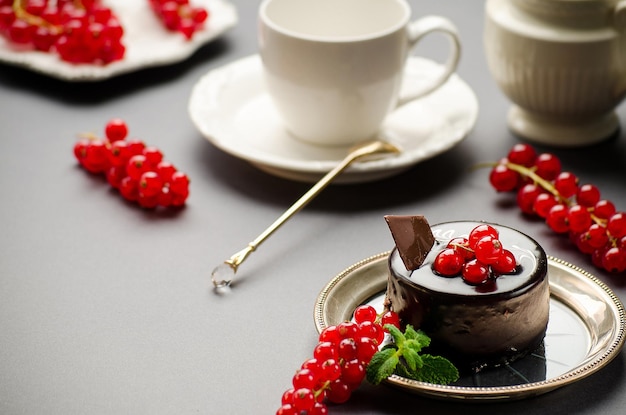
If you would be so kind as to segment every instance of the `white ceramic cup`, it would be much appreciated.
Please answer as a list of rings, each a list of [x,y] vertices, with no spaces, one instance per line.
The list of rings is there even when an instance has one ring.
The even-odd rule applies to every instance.
[[[289,132],[297,138],[317,145],[344,146],[374,138],[389,113],[399,106],[424,96],[443,85],[456,69],[460,54],[460,42],[455,25],[444,17],[428,16],[411,21],[411,8],[405,0],[263,0],[259,10],[259,46],[268,91]],[[450,53],[440,75],[410,96],[399,98],[404,68],[412,49],[425,35],[436,31],[443,33],[451,40]]]

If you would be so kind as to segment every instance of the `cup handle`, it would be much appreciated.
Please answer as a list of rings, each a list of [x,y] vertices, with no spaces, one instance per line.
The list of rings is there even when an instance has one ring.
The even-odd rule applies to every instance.
[[[413,48],[423,37],[432,32],[441,32],[447,36],[450,42],[451,50],[441,74],[430,83],[420,90],[413,93],[407,96],[400,97],[398,102],[397,107],[404,105],[414,100],[422,97],[432,92],[445,83],[456,70],[460,58],[461,50],[460,40],[456,26],[449,20],[443,17],[437,16],[427,16],[410,23],[407,28],[409,37],[410,48]]]

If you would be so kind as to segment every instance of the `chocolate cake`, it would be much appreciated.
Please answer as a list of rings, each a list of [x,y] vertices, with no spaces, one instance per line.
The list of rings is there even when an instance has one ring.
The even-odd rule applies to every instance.
[[[483,222],[449,222],[425,227],[426,220],[420,216],[387,216],[386,219],[397,245],[388,258],[389,272],[387,291],[387,301],[391,309],[398,313],[403,324],[410,324],[428,334],[433,339],[428,353],[445,355],[460,368],[478,370],[487,366],[496,366],[510,362],[523,356],[539,347],[545,335],[549,313],[549,288],[547,274],[547,258],[543,249],[530,237],[509,227],[491,224],[499,233],[499,238],[503,245],[513,253],[517,263],[514,272],[504,275],[491,275],[489,279],[480,284],[469,284],[460,277],[440,276],[433,269],[433,262],[438,253],[454,238],[467,237],[472,230]]]

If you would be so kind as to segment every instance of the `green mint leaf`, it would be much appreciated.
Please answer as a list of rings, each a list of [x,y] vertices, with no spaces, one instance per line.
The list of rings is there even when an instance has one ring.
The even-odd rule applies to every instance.
[[[399,376],[408,379],[415,379],[416,375],[415,376],[415,371],[411,371],[408,367],[407,365],[401,363],[399,364],[398,364],[394,373]]]
[[[415,371],[423,366],[423,362],[421,357],[418,352],[414,349],[409,347],[404,347],[401,352],[403,358],[410,370]]]
[[[418,352],[422,349],[428,347],[431,341],[430,337],[426,335],[423,331],[419,330],[416,331],[411,325],[407,325],[405,332],[405,338],[408,340],[412,340],[411,344],[414,349]],[[419,347],[415,345],[416,343]]]
[[[415,377],[412,378],[419,381],[445,385],[455,381],[459,378],[459,373],[456,367],[447,359],[441,356],[434,356],[427,354],[423,354],[421,357],[423,361],[423,366],[418,370],[414,372]]]
[[[401,348],[405,340],[405,336],[400,329],[399,329],[395,326],[391,324],[386,324],[384,327],[390,334],[393,339],[394,344],[395,343],[396,347]]]
[[[436,384],[448,384],[457,380],[459,376],[458,370],[450,361],[443,357],[420,353],[422,349],[429,346],[431,339],[422,330],[416,330],[408,324],[404,333],[393,325],[384,325],[395,342],[387,344],[373,356],[366,369],[366,378],[372,384],[377,385],[394,373],[405,378]]]
[[[366,369],[366,377],[369,382],[375,385],[377,385],[385,379],[393,374],[399,361],[399,357],[396,348],[386,348],[380,351],[379,351],[373,356]]]

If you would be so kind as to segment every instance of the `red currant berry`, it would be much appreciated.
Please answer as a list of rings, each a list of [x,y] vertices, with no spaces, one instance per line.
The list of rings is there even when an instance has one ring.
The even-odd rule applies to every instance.
[[[437,254],[433,263],[433,269],[437,274],[448,277],[454,276],[460,274],[463,265],[465,261],[462,255],[457,250],[449,248],[446,248]]]
[[[276,415],[299,415],[300,410],[299,412],[292,404],[284,404],[277,410]]]
[[[338,360],[338,351],[336,343],[332,343],[327,341],[319,342],[314,349],[313,355],[316,360],[321,361],[325,361],[331,359]]]
[[[325,381],[333,381],[338,379],[341,375],[341,367],[338,362],[333,359],[328,359],[322,363],[321,368],[320,380]]]
[[[157,207],[159,203],[159,197],[158,195],[150,196],[142,195],[140,192],[137,199],[138,204],[142,207],[148,209],[152,209]]]
[[[569,229],[569,225],[567,221],[568,215],[568,209],[565,205],[561,204],[557,204],[551,208],[546,218],[546,223],[554,232],[559,233],[566,233]]]
[[[5,30],[9,28],[16,18],[15,13],[11,4],[7,3],[8,4],[0,4],[0,28]]]
[[[132,156],[136,155],[140,155],[143,153],[143,149],[146,147],[144,142],[140,140],[129,140],[128,143],[129,150],[129,154]]]
[[[367,337],[359,337],[356,342],[357,350],[357,354],[356,358],[361,362],[367,365],[378,350],[378,343],[371,338]]]
[[[105,135],[111,143],[115,142],[119,140],[124,140],[128,134],[128,128],[126,123],[121,119],[116,118],[111,120],[106,124],[105,129]]]
[[[127,176],[122,179],[119,188],[119,190],[122,196],[127,200],[131,201],[135,201],[139,198],[138,185],[138,181],[135,180],[128,176]]]
[[[378,344],[381,344],[384,338],[384,332],[382,328],[379,323],[366,321],[359,324],[359,337],[367,337],[373,340]]]
[[[399,329],[400,329],[400,324],[399,315],[396,313],[392,311],[387,311],[382,315],[381,320],[381,324],[383,327],[388,324],[392,325]]]
[[[573,174],[569,172],[562,172],[555,178],[554,182],[554,186],[561,196],[565,198],[569,198],[577,194],[578,190],[578,178]]]
[[[591,255],[592,264],[598,268],[604,269],[603,263],[604,253],[609,249],[606,247],[597,248]]]
[[[135,155],[130,158],[127,164],[126,169],[127,175],[134,180],[138,181],[143,173],[148,170],[148,165],[146,161],[146,157],[142,155]]]
[[[337,344],[341,339],[341,336],[336,325],[331,325],[322,330],[319,337],[319,341],[322,342],[329,342]]]
[[[340,341],[338,348],[338,355],[340,360],[346,361],[354,359],[357,357],[357,346],[355,340],[352,338],[345,338]]]
[[[44,52],[48,52],[56,42],[60,35],[59,31],[51,27],[38,26],[35,31],[33,35],[33,45],[35,49]]]
[[[354,322],[346,321],[337,325],[338,332],[342,340],[343,339],[350,338],[354,338],[358,333],[358,324]]]
[[[316,385],[318,379],[316,375],[312,370],[308,369],[299,369],[295,374],[292,379],[292,384],[294,389],[305,388],[313,389]]]
[[[582,233],[578,234],[573,232],[570,235],[571,240],[572,240],[579,250],[581,252],[587,254],[591,254],[597,249],[589,243],[589,239],[587,233]]]
[[[148,197],[156,196],[160,193],[163,186],[163,182],[156,172],[152,171],[147,171],[140,176],[139,185],[139,193],[141,196]]]
[[[362,382],[365,377],[365,366],[357,359],[347,361],[343,366],[342,371],[341,379],[353,388],[358,387]]]
[[[316,401],[315,396],[311,388],[300,388],[296,389],[293,395],[293,405],[298,412],[298,413],[302,413],[304,411],[308,411],[313,408]]]
[[[612,202],[608,200],[600,200],[595,204],[593,212],[599,218],[604,219],[608,219],[616,212],[616,208]]]
[[[462,276],[465,281],[470,284],[474,285],[478,285],[486,281],[489,277],[489,267],[475,259],[464,264],[462,272]]]
[[[551,181],[555,179],[561,171],[561,163],[559,159],[554,155],[549,153],[542,153],[535,159],[536,174],[546,180]]]
[[[184,205],[189,194],[188,192],[184,194],[176,194],[172,192],[170,192],[171,196],[171,206],[180,207]]]
[[[615,238],[619,239],[626,235],[626,213],[622,212],[619,212],[612,215],[609,219],[607,223],[607,229],[610,235]]]
[[[328,415],[329,411],[327,406],[324,404],[320,402],[316,402],[314,406],[310,411],[309,409],[308,415]]]
[[[124,169],[118,166],[111,166],[106,173],[107,182],[115,189],[119,189],[122,179],[126,177]]]
[[[75,143],[73,150],[74,155],[81,165],[83,164],[85,158],[87,153],[87,149],[89,145],[89,140],[87,139],[82,139]]]
[[[283,405],[286,404],[292,404],[295,390],[294,388],[290,388],[284,392],[281,398],[281,402]]]
[[[597,249],[602,247],[606,245],[608,241],[608,237],[606,228],[598,224],[592,224],[584,235],[588,241],[591,246]]]
[[[184,195],[188,194],[189,180],[188,176],[182,172],[178,171],[173,173],[170,180],[170,189],[173,193],[177,194]]]
[[[207,19],[209,15],[208,11],[200,7],[196,7],[195,9],[194,7],[192,14],[193,20],[197,23],[204,23]]]
[[[85,169],[92,173],[102,173],[107,171],[109,166],[107,150],[104,141],[97,139],[90,140],[85,150],[85,156],[82,164]]]
[[[157,164],[156,169],[157,172],[164,182],[165,183],[169,183],[173,174],[177,171],[174,165],[166,161],[161,161],[161,162]]]
[[[491,170],[489,178],[490,182],[494,189],[500,192],[506,192],[514,190],[517,186],[520,178],[518,173],[503,164],[499,164]]]
[[[158,203],[159,205],[164,207],[168,207],[173,205],[173,194],[170,192],[168,187],[162,187],[161,191],[158,196]]]
[[[605,269],[610,272],[620,273],[626,270],[626,250],[618,247],[612,247],[605,252],[603,257],[602,264]]]
[[[15,19],[11,24],[5,31],[6,35],[11,42],[18,44],[27,45],[31,43],[37,26],[32,25],[21,19]]]
[[[163,154],[162,153],[158,148],[152,146],[148,146],[143,149],[142,154],[145,156],[148,163],[155,168],[161,162],[163,158]]]
[[[600,198],[600,193],[599,189],[595,186],[590,184],[584,184],[579,188],[577,193],[576,198],[577,203],[583,206],[588,207],[593,207],[599,202]]]
[[[494,238],[494,239],[498,239],[499,235],[497,230],[493,226],[486,224],[482,224],[475,227],[470,233],[468,237],[468,244],[471,249],[475,249],[476,243],[481,239],[486,236],[490,236]]]
[[[330,383],[329,387],[327,391],[327,399],[331,402],[336,404],[340,404],[344,403],[348,401],[351,395],[352,391],[348,384],[341,379],[339,379]]]
[[[572,232],[577,233],[585,232],[590,227],[592,223],[592,219],[590,214],[586,207],[577,204],[570,207],[568,213],[567,220],[569,224],[569,228]]]
[[[476,243],[475,252],[476,259],[481,263],[489,265],[497,262],[501,255],[502,255],[503,249],[502,245],[499,239],[494,238],[491,236],[487,236],[482,238]]]
[[[467,238],[461,237],[456,237],[451,240],[446,246],[446,248],[450,248],[455,250],[456,252],[460,254],[464,261],[469,260],[474,258],[474,254],[473,250],[469,248],[469,242]]]
[[[542,189],[538,186],[534,184],[527,184],[520,188],[517,194],[517,204],[522,212],[526,214],[534,214],[534,204],[538,196],[543,193]]]
[[[502,253],[496,262],[490,265],[493,271],[498,274],[506,274],[515,273],[517,266],[517,262],[515,257],[513,253],[509,250],[503,249]]]
[[[320,369],[320,363],[317,359],[313,358],[311,358],[302,363],[300,369],[308,369],[315,373],[317,373]]]
[[[109,163],[114,166],[121,166],[125,167],[131,155],[130,152],[129,147],[127,142],[123,140],[117,140],[112,143],[109,150]]]
[[[369,305],[361,305],[355,309],[354,315],[354,319],[357,323],[361,323],[365,321],[373,322],[376,320],[377,314],[375,308]]]
[[[534,163],[537,156],[534,148],[527,144],[522,143],[518,143],[512,147],[507,156],[510,162],[516,164],[521,165],[527,167],[532,167]]]
[[[544,219],[546,218],[551,208],[558,203],[557,199],[552,195],[548,193],[542,193],[538,195],[533,204],[533,209],[536,214],[540,217]]]

